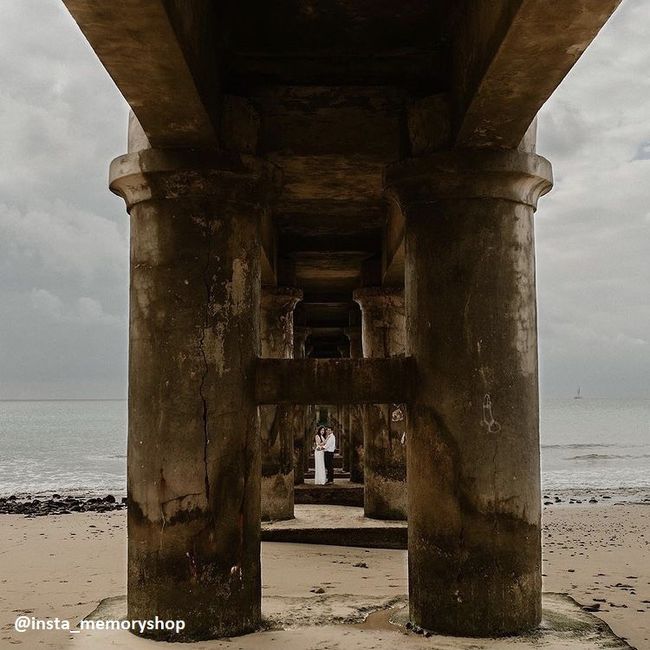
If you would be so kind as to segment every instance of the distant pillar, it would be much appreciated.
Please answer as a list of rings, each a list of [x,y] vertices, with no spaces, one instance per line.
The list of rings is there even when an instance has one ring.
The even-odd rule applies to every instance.
[[[387,169],[387,190],[405,215],[407,354],[414,356],[417,372],[414,397],[408,413],[409,579],[410,617],[415,624],[444,633],[465,636],[511,635],[537,627],[541,617],[540,475],[537,344],[533,216],[539,196],[551,188],[551,168],[547,160],[527,152],[486,150],[445,153],[399,163]]]
[[[350,464],[349,451],[350,447],[349,428],[349,405],[341,405],[340,409],[341,419],[341,434],[340,453],[342,457],[342,468],[344,472],[349,472]]]
[[[364,475],[363,462],[364,458],[363,439],[363,429],[362,406],[355,404],[349,406],[349,447],[348,456],[349,460],[350,482],[359,483],[363,483],[364,479]],[[361,328],[350,327],[345,329],[345,333],[350,342],[350,358],[362,358],[361,332]]]
[[[364,455],[364,511],[366,516],[379,519],[407,519],[406,459],[405,446],[401,435],[396,434],[391,425],[390,405],[368,405],[363,407]],[[403,290],[391,288],[365,288],[354,291],[354,300],[360,305],[362,313],[362,338],[363,356],[367,358],[383,358],[403,355],[405,347],[405,326]]]
[[[337,434],[337,443],[342,463],[342,469],[345,473],[349,471],[349,406],[346,404],[337,404],[337,417],[339,424],[339,430]],[[349,358],[349,346],[347,342],[337,346],[341,358]]]
[[[293,425],[294,407],[287,405],[266,405],[260,407],[262,450],[261,514],[262,520],[285,520],[294,518],[294,472]],[[292,288],[263,287],[261,303],[261,345],[263,358],[293,358],[294,350],[293,327],[293,310],[302,297],[302,291]]]
[[[309,472],[310,457],[313,452],[314,439],[317,423],[317,412],[314,405],[310,405],[308,408],[308,415],[305,432],[304,461],[304,473]]]
[[[293,444],[294,456],[294,485],[303,484],[306,464],[306,459],[309,449],[309,442],[306,438],[306,432],[308,427],[309,407],[302,405],[295,405],[292,409]],[[306,327],[294,325],[293,339],[294,341],[294,358],[306,358],[306,340],[310,333],[310,329]]]
[[[128,442],[128,619],[183,619],[187,625],[179,636],[164,630],[146,631],[147,637],[188,641],[241,634],[257,630],[260,620],[260,444],[257,408],[252,391],[252,371],[259,352],[260,250],[258,224],[269,190],[269,169],[259,160],[229,168],[217,154],[147,150],[118,157],[111,165],[110,190],[124,198],[131,217]]]

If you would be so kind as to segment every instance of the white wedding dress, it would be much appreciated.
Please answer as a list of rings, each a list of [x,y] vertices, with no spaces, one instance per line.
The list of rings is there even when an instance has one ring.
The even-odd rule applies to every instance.
[[[315,449],[314,453],[315,461],[315,474],[314,485],[324,485],[327,481],[325,465],[324,460],[324,451]],[[324,444],[321,442],[319,442],[319,438],[316,436],[316,444]]]

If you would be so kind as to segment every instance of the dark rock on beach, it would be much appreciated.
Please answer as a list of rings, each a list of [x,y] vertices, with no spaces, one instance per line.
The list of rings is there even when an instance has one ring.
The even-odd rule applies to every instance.
[[[69,496],[64,498],[57,494],[53,494],[52,498],[40,499],[27,496],[23,498],[13,495],[7,498],[0,498],[0,514],[18,514],[30,517],[52,515],[69,514],[73,512],[107,512],[126,508],[125,498],[120,502],[112,495],[108,495],[102,498],[92,497],[87,499]]]
[[[592,612],[598,612],[600,609],[600,603],[593,603],[595,604],[584,606],[582,607],[583,611]]]

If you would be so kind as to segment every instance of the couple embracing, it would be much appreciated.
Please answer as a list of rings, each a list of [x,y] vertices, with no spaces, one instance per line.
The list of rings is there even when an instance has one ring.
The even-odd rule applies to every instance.
[[[334,483],[334,454],[336,447],[336,438],[332,428],[323,426],[317,429],[314,441],[315,471],[315,479],[314,483],[317,485],[326,485]]]

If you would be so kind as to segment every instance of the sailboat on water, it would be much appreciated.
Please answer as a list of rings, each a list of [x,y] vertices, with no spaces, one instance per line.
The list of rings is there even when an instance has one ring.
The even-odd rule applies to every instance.
[[[577,400],[582,399],[581,392],[581,390],[580,385],[577,390],[577,392],[573,399]]]

